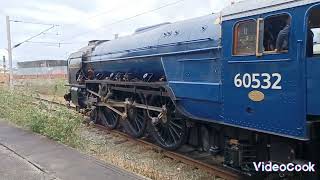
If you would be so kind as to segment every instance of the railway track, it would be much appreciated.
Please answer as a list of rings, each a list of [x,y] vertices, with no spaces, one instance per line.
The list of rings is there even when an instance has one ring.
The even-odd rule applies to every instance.
[[[220,165],[214,165],[206,163],[200,160],[195,159],[185,154],[178,152],[174,152],[165,150],[158,146],[143,138],[141,139],[134,139],[130,137],[130,136],[123,132],[118,130],[110,130],[105,127],[101,125],[96,124],[95,127],[102,131],[106,131],[110,133],[119,135],[129,140],[144,146],[147,146],[155,150],[160,151],[164,154],[163,155],[167,157],[195,167],[206,171],[212,175],[213,175],[214,179],[217,178],[221,178],[227,180],[234,180],[243,179],[243,176],[239,173],[233,170],[223,167]],[[37,100],[42,101],[53,104],[70,108],[75,109],[75,107],[65,104],[47,99],[46,98],[36,97],[32,97]]]

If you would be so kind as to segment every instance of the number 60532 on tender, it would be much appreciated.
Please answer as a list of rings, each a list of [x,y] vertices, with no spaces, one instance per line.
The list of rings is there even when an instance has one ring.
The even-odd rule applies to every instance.
[[[269,89],[280,90],[282,89],[281,82],[282,79],[281,74],[277,73],[271,73],[273,74],[267,73],[255,73],[251,74],[247,73],[243,74],[243,75],[239,73],[240,74],[236,74],[234,78],[234,85],[238,88],[245,87],[243,88],[247,88],[260,89],[258,88],[265,89]]]

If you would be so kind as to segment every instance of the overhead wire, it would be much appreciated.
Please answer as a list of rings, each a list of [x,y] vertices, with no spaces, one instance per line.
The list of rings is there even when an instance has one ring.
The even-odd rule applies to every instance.
[[[19,43],[13,46],[15,47],[12,48],[15,48],[28,41],[30,41],[30,40],[35,38],[52,29],[56,26],[54,25],[50,26],[52,27],[46,29],[35,35]]]
[[[113,8],[109,10],[102,12],[96,14],[88,17],[84,19],[88,20],[97,18],[97,17],[105,15],[110,13],[120,8],[121,7],[116,7],[114,8]],[[83,22],[83,19],[80,20],[70,24],[64,24],[61,26],[71,26],[76,25],[81,22]]]
[[[27,41],[27,43],[40,44],[73,44],[82,43],[80,42],[57,42],[43,41]]]
[[[56,24],[51,24],[39,22],[24,21],[20,20],[10,20],[10,22],[20,23],[29,24],[40,25],[51,26],[55,25],[53,26],[60,26]]]
[[[108,14],[115,11],[116,10],[122,7],[116,7],[114,8],[113,8],[107,11],[102,12],[87,18],[88,20],[96,18],[100,16]]]
[[[58,47],[60,48],[61,46],[66,45],[70,45],[83,43],[87,43],[87,41],[79,42],[60,42],[44,41],[28,41],[25,43],[36,44],[41,44],[43,46]]]
[[[47,23],[37,22],[26,21],[20,20],[10,20],[11,22],[20,23],[28,24],[41,25],[46,25],[50,26],[54,25],[56,26],[60,26],[60,25]],[[93,19],[100,16],[108,14],[120,8],[121,7],[115,7],[117,8],[113,8],[109,10],[101,12],[87,18],[85,19]],[[68,25],[74,25],[77,23],[73,23],[71,24],[65,24]],[[83,21],[84,20],[80,20],[79,22]],[[60,24],[62,25],[64,24]]]
[[[72,39],[78,37],[82,35],[87,34],[93,31],[96,31],[100,29],[107,28],[105,27],[113,25],[130,20],[140,16],[154,12],[167,7],[175,5],[184,1],[186,0],[179,0],[177,1],[163,5],[159,7],[146,11],[137,14],[123,19],[118,20],[108,24],[102,26],[93,30],[85,31],[87,32],[80,33],[69,38],[67,39]]]
[[[47,25],[54,26],[56,27],[60,25],[45,23],[39,22],[35,22],[19,20],[10,20],[11,22],[20,23],[28,24],[41,25]],[[108,14],[120,8],[121,7],[117,7],[100,13],[98,13],[95,15],[91,16],[86,19],[90,20],[88,19],[93,19],[100,16]],[[27,43],[25,42],[32,43],[36,43],[41,44],[39,43],[46,44],[43,42],[31,42],[27,40],[26,40],[22,42],[17,44],[16,46],[18,46],[22,44],[23,43]],[[78,44],[76,43],[68,43],[50,42],[50,44],[59,44],[60,47],[60,45],[71,44]],[[46,34],[47,30],[45,31],[44,31],[34,37],[30,38],[32,39],[39,36],[39,35]],[[76,25],[76,23],[72,24],[67,24],[70,25]],[[52,29],[51,27],[49,30]],[[47,45],[49,43],[48,41]],[[58,36],[58,33],[57,34]]]
[[[44,42],[29,41],[41,35],[55,27],[60,25],[58,25],[38,22],[33,22],[17,20],[10,20],[13,22],[30,24],[43,25],[51,25],[51,27],[41,32],[36,35],[21,42],[14,46],[16,47],[24,43],[43,44],[47,44],[44,46],[50,46],[57,45],[59,47],[62,45],[68,45],[81,43],[83,42],[66,42],[66,40],[63,40],[59,42],[48,42],[42,41]],[[79,36],[101,29],[103,29],[109,26],[123,22],[133,19],[140,16],[154,12],[167,7],[175,5],[184,1],[186,0],[178,0],[158,7],[147,11],[142,12],[126,18],[121,19],[95,29],[78,34],[67,39],[72,39]],[[108,14],[114,11],[120,7],[117,7],[104,12],[103,12],[87,18],[88,19],[93,19],[103,15]]]

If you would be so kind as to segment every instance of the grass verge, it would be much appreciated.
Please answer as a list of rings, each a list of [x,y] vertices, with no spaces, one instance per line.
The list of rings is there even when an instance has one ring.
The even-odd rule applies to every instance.
[[[65,107],[58,106],[44,102],[36,101],[32,98],[27,96],[22,96],[20,92],[10,92],[6,88],[0,87],[0,118],[7,120],[14,124],[37,133],[44,135],[56,141],[60,142],[103,161],[115,165],[132,172],[157,180],[167,179],[169,180],[173,179],[184,180],[190,179],[194,180],[207,179],[216,179],[204,171],[165,157],[162,153],[127,140],[123,137],[118,137],[103,131],[100,131],[90,126],[88,127],[82,124],[84,118],[76,112],[71,111]]]
[[[9,91],[5,88],[0,88],[0,118],[5,119],[13,123],[26,129],[29,129],[36,133],[44,135],[56,141],[63,143],[72,147],[78,147],[82,145],[82,141],[78,135],[77,135],[83,119],[80,115],[62,107],[60,108],[58,107],[52,108],[46,104],[41,102],[36,104],[33,99],[27,96],[23,96],[19,93]]]
[[[65,86],[67,84],[67,80],[63,79],[25,79],[23,80],[17,80],[17,82],[15,83],[19,84],[19,89],[22,90],[27,91],[31,93],[35,93],[45,95],[50,95],[54,96],[63,97],[64,95],[67,91],[69,87]]]

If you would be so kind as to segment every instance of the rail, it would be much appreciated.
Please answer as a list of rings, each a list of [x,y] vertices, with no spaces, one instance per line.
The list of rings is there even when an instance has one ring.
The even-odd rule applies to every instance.
[[[129,140],[151,148],[162,152],[164,156],[182,162],[182,163],[196,167],[196,168],[204,170],[209,173],[215,177],[218,177],[227,180],[235,180],[242,179],[242,175],[239,173],[233,170],[224,167],[220,165],[216,165],[208,164],[199,160],[194,159],[183,154],[176,152],[168,151],[144,139],[136,139],[132,138],[127,134],[118,130],[110,130],[105,127],[101,125],[96,125],[94,126],[100,130],[119,135]],[[75,107],[65,104],[47,99],[39,97],[32,97],[38,100],[43,101],[61,106],[67,106],[67,107],[75,109]]]

